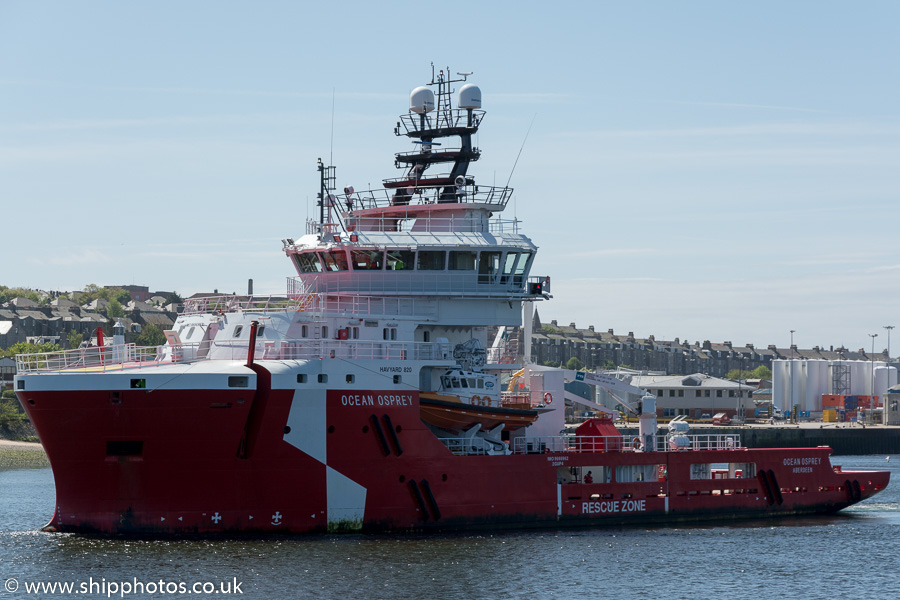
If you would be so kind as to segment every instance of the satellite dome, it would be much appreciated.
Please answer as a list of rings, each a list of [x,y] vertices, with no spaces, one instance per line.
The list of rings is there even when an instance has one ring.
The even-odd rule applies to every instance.
[[[459,100],[458,104],[460,108],[469,109],[479,109],[482,105],[482,97],[480,88],[474,84],[466,84],[460,88],[459,95]]]
[[[424,114],[433,111],[435,106],[434,98],[434,94],[432,90],[425,86],[421,86],[414,89],[410,95],[410,111],[419,114]]]

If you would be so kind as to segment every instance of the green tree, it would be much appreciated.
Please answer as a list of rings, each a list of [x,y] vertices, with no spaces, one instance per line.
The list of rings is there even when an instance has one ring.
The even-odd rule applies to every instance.
[[[759,366],[751,372],[751,377],[761,379],[772,379],[772,370],[765,366]]]
[[[183,304],[184,300],[177,292],[171,292],[167,297],[165,301],[166,305],[175,303],[178,304]]]
[[[141,333],[134,337],[134,341],[137,346],[142,346],[146,347],[162,345],[166,343],[166,339],[162,330],[157,326],[153,324],[147,324],[142,329]]]
[[[14,399],[12,400],[3,398],[5,399],[0,399],[0,426],[5,426],[11,423],[23,421],[26,417],[20,409],[19,401]]]
[[[83,341],[84,337],[83,334],[77,332],[73,329],[68,332],[67,337],[67,345],[70,349],[79,347]]]
[[[543,365],[550,367],[555,368],[559,367],[560,363],[556,361],[548,361]]]
[[[47,297],[43,296],[33,289],[16,287],[15,288],[11,288],[4,286],[0,286],[0,304],[8,302],[16,298],[26,298],[40,304],[47,304],[49,300]]]
[[[121,303],[115,299],[111,299],[108,304],[106,308],[106,316],[111,320],[117,319],[125,316],[125,312],[123,307]]]
[[[55,352],[61,350],[57,344],[49,343],[34,344],[27,342],[17,342],[17,343],[4,350],[0,350],[0,356],[7,356],[12,357],[18,354],[31,354],[51,352]]]
[[[773,376],[771,371],[768,367],[760,366],[750,371],[735,369],[730,370],[726,375],[727,379],[735,380],[758,379],[769,379]]]
[[[577,357],[573,356],[567,361],[566,365],[566,369],[578,371],[583,369],[584,365]]]
[[[734,381],[747,379],[749,377],[750,371],[736,369],[732,369],[726,373],[726,378]]]

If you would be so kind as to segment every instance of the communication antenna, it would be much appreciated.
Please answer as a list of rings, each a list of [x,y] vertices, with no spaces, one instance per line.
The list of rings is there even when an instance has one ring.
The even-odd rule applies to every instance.
[[[333,158],[334,136],[335,107],[335,88],[333,87],[332,111],[331,130],[330,154],[329,161],[329,165],[334,165]]]
[[[523,150],[529,134],[537,115],[535,114],[528,129],[515,161],[506,185],[508,187],[516,167],[519,159]]]

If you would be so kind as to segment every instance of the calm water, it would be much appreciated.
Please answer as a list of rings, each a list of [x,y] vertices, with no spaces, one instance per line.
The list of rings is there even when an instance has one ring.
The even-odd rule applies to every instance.
[[[684,599],[779,598],[819,598],[831,600],[837,597],[896,598],[900,595],[900,571],[895,567],[900,547],[900,456],[833,457],[833,462],[848,468],[889,469],[894,473],[891,486],[875,498],[835,516],[711,526],[588,530],[530,531],[492,534],[425,536],[329,536],[267,541],[154,541],[112,540],[37,532],[52,514],[54,488],[50,469],[0,470],[0,598],[106,598],[100,582],[143,582],[232,584],[237,579],[244,598],[645,598]],[[76,586],[94,580],[96,588],[80,595],[26,593],[24,583],[73,581]],[[149,594],[126,594],[130,598],[197,598],[198,594]],[[12,593],[2,588],[8,578],[16,578],[20,589]],[[198,597],[223,597],[221,593]]]

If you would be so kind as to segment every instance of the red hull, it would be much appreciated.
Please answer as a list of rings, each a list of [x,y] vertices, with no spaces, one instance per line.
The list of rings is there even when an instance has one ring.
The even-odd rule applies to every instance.
[[[836,473],[829,464],[830,449],[744,449],[647,453],[626,451],[533,453],[504,456],[456,456],[421,421],[417,393],[339,391],[276,389],[265,392],[233,390],[101,391],[23,391],[19,397],[38,431],[53,467],[57,493],[57,510],[48,527],[60,531],[141,534],[181,534],[298,533],[342,530],[397,531],[483,527],[570,526],[669,522],[834,512],[868,497],[887,486],[889,472]],[[755,477],[691,479],[693,464],[737,463],[754,465]],[[585,469],[610,473],[610,482],[559,483],[563,475]],[[652,464],[655,475],[650,480],[621,482],[624,471]],[[322,419],[311,426],[303,403],[323,405]],[[268,373],[257,367],[261,382]]]

